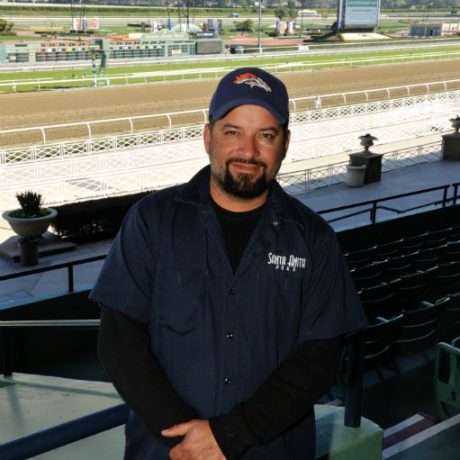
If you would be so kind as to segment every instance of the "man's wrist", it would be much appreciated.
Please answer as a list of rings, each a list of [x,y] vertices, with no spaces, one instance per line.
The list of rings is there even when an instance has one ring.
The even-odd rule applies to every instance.
[[[227,460],[237,460],[247,450],[254,445],[258,444],[258,440],[251,431],[244,418],[241,406],[236,406],[229,413],[209,419],[209,424],[213,434],[219,446]]]

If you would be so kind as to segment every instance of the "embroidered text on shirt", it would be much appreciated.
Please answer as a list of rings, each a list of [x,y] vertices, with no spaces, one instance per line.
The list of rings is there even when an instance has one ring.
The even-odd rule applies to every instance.
[[[290,271],[296,271],[296,269],[304,269],[306,266],[306,260],[307,259],[295,256],[292,254],[288,256],[275,254],[270,252],[268,255],[268,265],[275,265],[275,269]]]

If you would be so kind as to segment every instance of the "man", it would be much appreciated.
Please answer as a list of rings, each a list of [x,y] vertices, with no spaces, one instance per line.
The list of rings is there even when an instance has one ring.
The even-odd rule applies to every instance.
[[[220,81],[209,106],[209,122],[204,129],[204,144],[211,163],[186,184],[159,191],[138,202],[130,211],[112,247],[91,298],[103,306],[98,352],[117,389],[133,410],[126,427],[125,459],[246,460],[314,460],[315,432],[313,406],[335,380],[341,353],[341,336],[366,326],[366,321],[332,229],[322,219],[283,191],[275,179],[290,142],[288,96],[283,82],[257,67],[233,70]]]

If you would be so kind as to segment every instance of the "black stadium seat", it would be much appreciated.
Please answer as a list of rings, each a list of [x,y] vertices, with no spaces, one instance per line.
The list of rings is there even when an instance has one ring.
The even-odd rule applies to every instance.
[[[452,241],[442,247],[441,256],[442,263],[443,262],[451,262],[460,261],[460,240],[455,240],[457,241]]]
[[[404,238],[403,239],[400,246],[401,250],[406,252],[407,251],[412,252],[423,247],[425,237],[426,237],[427,233],[423,233],[425,234],[421,234]]]
[[[391,357],[392,347],[398,337],[404,315],[401,314],[387,319],[383,317],[377,317],[367,329],[359,333],[358,337],[363,346],[363,367],[364,371],[375,370],[380,379],[383,380],[383,376],[380,370],[381,366],[392,368],[397,371],[397,367]],[[345,356],[340,375],[345,375],[347,365]]]
[[[435,278],[438,267],[434,266],[424,271],[420,271],[402,276],[397,286],[398,288],[397,296],[399,301],[403,307],[404,310],[417,309],[421,301],[425,300],[429,294],[432,283]]]
[[[383,265],[383,281],[389,281],[400,277],[409,273],[413,270],[413,258],[409,256],[401,255],[387,260]]]
[[[441,257],[444,252],[447,245],[442,246],[419,250],[417,255],[414,258],[414,264],[415,268],[424,270],[433,266],[440,262]]]
[[[368,318],[371,322],[378,316],[382,315],[387,316],[392,315],[399,307],[395,303],[395,299],[397,291],[396,283],[382,283],[382,284],[359,291],[359,296]]]
[[[403,239],[399,239],[383,244],[377,245],[374,251],[374,254],[377,259],[388,258],[397,255],[400,249]]]
[[[424,303],[421,307],[415,310],[408,311],[404,311],[402,325],[396,342],[394,346],[396,354],[405,355],[411,355],[425,351],[429,347],[435,344],[438,338],[440,321],[446,308],[448,299],[445,299],[434,304],[428,304]]]
[[[371,263],[374,256],[375,246],[373,247],[366,248],[359,250],[355,251],[346,253],[345,255],[348,265],[350,269],[360,267]]]
[[[358,290],[371,287],[381,283],[381,279],[384,269],[385,263],[375,263],[365,266],[356,268],[350,271],[352,275],[353,279]]]
[[[451,342],[455,338],[460,336],[460,292],[457,292],[449,295],[448,300],[446,303],[446,309],[442,318],[440,329],[440,335],[439,339],[446,342]]]

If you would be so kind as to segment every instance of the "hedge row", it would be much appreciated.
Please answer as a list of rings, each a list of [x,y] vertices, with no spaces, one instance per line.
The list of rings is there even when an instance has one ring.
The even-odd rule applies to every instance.
[[[136,202],[147,195],[151,193],[151,190],[139,193],[114,197],[77,202],[54,207],[58,212],[57,216],[52,224],[55,232],[60,236],[78,243],[95,241],[114,237],[118,231],[125,215],[130,207]]]

